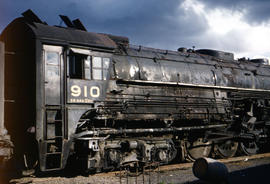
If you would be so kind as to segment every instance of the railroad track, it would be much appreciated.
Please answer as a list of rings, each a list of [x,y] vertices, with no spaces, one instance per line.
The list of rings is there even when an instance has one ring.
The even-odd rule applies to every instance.
[[[224,159],[216,159],[219,161],[224,164],[229,163],[245,161],[258,159],[265,158],[270,158],[270,153],[262,153],[264,154],[259,154],[248,156],[243,156],[235,157]],[[184,163],[174,164],[159,166],[159,171],[161,172],[177,170],[183,170],[187,169],[192,168],[193,162],[188,162],[190,163]],[[108,175],[112,176],[120,173],[120,171],[115,171],[106,173],[101,173],[95,174],[98,176],[103,176]],[[154,169],[152,170],[154,171],[158,171],[158,168]]]
[[[179,164],[166,165],[157,167],[151,169],[151,172],[148,168],[144,172],[146,173],[139,172],[137,176],[132,176],[128,179],[129,176],[125,175],[124,170],[120,171],[116,171],[104,173],[99,173],[87,176],[73,176],[75,177],[66,176],[60,175],[62,176],[44,177],[27,177],[16,179],[11,179],[9,183],[16,184],[59,184],[66,183],[64,184],[85,183],[89,184],[96,183],[94,184],[106,183],[110,184],[115,183],[136,183],[134,178],[136,177],[137,183],[158,183],[156,181],[161,181],[160,176],[161,174],[166,175],[166,173],[171,173],[172,171],[183,170],[188,170],[192,167],[193,163],[183,163]],[[252,160],[270,158],[270,153],[263,153],[265,154],[260,154],[249,156],[245,156],[235,157],[227,159],[219,159],[219,161],[226,164],[233,163],[238,163],[252,161]],[[152,173],[152,182],[147,181],[150,179],[149,173]],[[148,176],[144,176],[145,173]],[[191,175],[193,173],[188,173]]]

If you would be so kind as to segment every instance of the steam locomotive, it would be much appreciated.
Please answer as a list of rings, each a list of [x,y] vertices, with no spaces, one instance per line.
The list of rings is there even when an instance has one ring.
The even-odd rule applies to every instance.
[[[176,51],[162,50],[131,45],[126,37],[87,32],[79,19],[71,21],[67,16],[60,16],[67,27],[47,25],[29,9],[8,25],[1,34],[0,41],[5,44],[5,63],[3,59],[0,64],[4,64],[1,88],[5,90],[2,102],[2,127],[5,145],[0,142],[1,148],[6,150],[6,155],[0,152],[0,158],[12,157],[22,162],[25,169],[37,169],[41,171],[63,170],[69,164],[76,163],[84,170],[100,171],[116,169],[125,164],[157,162],[163,164],[212,156],[226,158],[239,153],[249,155],[264,151],[269,144],[270,128],[270,66],[266,59],[234,59],[233,53],[204,49],[200,50],[181,48]]]

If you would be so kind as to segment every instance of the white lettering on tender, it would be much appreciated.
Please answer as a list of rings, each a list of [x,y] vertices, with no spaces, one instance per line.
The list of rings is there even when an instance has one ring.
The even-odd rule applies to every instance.
[[[71,93],[72,91],[71,95],[75,97],[77,97],[81,95],[81,89],[78,85],[75,85],[71,86]]]
[[[76,85],[72,85],[70,89],[71,89],[71,94],[73,97],[77,97],[81,96],[82,90],[80,86]],[[96,98],[100,96],[100,88],[96,86],[92,86],[92,88],[91,86],[89,90],[90,94],[90,97]],[[87,88],[88,90],[88,86],[83,86],[83,95],[84,97],[88,97],[87,90],[88,92]]]
[[[87,86],[84,86],[84,97],[85,97],[89,96],[87,94]]]
[[[96,86],[94,86],[90,88],[90,96],[95,97],[96,97],[96,98],[100,96],[100,89]]]

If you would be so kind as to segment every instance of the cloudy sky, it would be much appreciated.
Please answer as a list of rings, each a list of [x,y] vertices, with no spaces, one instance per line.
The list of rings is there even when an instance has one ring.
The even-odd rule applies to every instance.
[[[99,32],[125,36],[129,37],[131,43],[133,44],[165,49],[175,50],[180,47],[185,47],[190,48],[194,46],[197,48],[207,48],[234,52],[237,58],[242,57],[248,57],[252,58],[261,57],[270,57],[270,0],[0,0],[0,33],[8,23],[25,11],[30,8],[43,20],[52,25],[60,25],[61,21],[58,15],[61,14],[67,15],[72,19],[80,18],[88,30],[92,32]]]

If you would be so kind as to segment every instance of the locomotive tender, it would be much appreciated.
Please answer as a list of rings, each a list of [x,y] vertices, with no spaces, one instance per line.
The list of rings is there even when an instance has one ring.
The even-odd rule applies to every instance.
[[[163,165],[173,161],[192,160],[204,156],[233,157],[238,151],[245,154],[254,154],[264,149],[269,142],[270,112],[270,68],[266,60],[235,60],[233,54],[214,50],[198,50],[181,48],[177,51],[161,50],[130,45],[128,38],[112,35],[87,32],[79,20],[70,21],[67,16],[60,16],[68,27],[49,26],[29,10],[8,25],[2,33],[0,39],[5,45],[5,82],[0,85],[5,88],[4,122],[13,143],[13,157],[22,161],[26,169],[37,168],[43,171],[61,170],[74,160],[82,169],[99,171],[117,168],[123,164],[138,162],[158,162]]]

